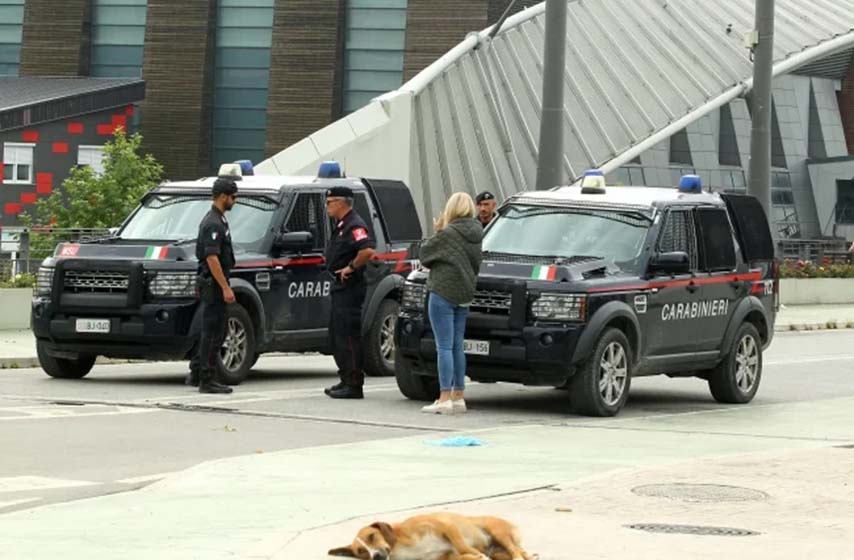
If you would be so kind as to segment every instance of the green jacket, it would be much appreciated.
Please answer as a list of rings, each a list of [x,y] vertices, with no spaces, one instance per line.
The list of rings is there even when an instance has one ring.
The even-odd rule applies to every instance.
[[[436,293],[455,305],[469,305],[473,300],[477,276],[482,259],[481,245],[483,234],[483,227],[474,219],[467,218],[456,220],[424,242],[420,252],[420,259],[423,265],[430,269],[427,285],[428,290]]]

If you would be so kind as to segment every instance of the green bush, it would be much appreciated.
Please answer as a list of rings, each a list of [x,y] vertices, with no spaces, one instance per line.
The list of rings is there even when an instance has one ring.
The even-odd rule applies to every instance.
[[[19,274],[13,277],[3,281],[0,281],[0,288],[34,288],[36,284],[36,276],[32,274],[25,274]]]
[[[854,278],[854,264],[836,264],[826,260],[821,263],[816,263],[809,261],[801,261],[785,260],[781,263],[780,272],[780,278]]]

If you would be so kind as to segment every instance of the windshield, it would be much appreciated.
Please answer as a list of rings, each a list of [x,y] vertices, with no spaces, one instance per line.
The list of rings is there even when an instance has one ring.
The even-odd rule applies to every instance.
[[[133,240],[196,240],[201,220],[211,207],[211,198],[182,195],[155,195],[147,198],[136,213],[119,234],[122,239]],[[237,203],[227,215],[235,250],[258,251],[266,235],[272,227],[271,221],[278,206],[276,202],[268,198],[256,197],[244,197],[238,199]]]
[[[506,208],[488,231],[483,242],[484,252],[553,259],[557,262],[583,256],[602,258],[624,270],[634,270],[640,266],[639,260],[651,221],[647,218],[636,213],[575,208],[548,208],[533,206],[511,206]]]

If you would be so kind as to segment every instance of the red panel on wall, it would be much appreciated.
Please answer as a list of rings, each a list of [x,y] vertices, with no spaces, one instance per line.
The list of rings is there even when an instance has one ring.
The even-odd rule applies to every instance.
[[[39,194],[51,194],[53,186],[53,173],[46,172],[36,173],[36,192]]]
[[[53,153],[60,154],[67,154],[69,151],[69,147],[68,143],[64,142],[53,142],[52,149]]]
[[[97,127],[97,134],[104,136],[109,136],[113,135],[114,130],[114,126],[111,124],[99,124]]]
[[[40,135],[38,131],[34,130],[27,130],[22,132],[22,140],[25,142],[32,142],[34,143],[39,141]]]
[[[135,111],[135,107],[133,106],[128,106],[125,111],[126,116],[130,116],[134,115]]]
[[[20,204],[16,203],[6,203],[4,206],[4,214],[11,215],[17,215],[22,213],[22,208]]]
[[[67,129],[69,134],[75,135],[79,135],[84,133],[84,127],[83,123],[77,122],[69,122]]]
[[[3,182],[4,172],[4,165],[1,161],[0,164],[0,184],[4,183]]]
[[[38,197],[36,193],[23,193],[20,198],[21,204],[33,204],[37,201]]]
[[[127,117],[124,115],[114,115],[112,118],[112,124],[115,128],[120,126],[126,129],[127,121]]]

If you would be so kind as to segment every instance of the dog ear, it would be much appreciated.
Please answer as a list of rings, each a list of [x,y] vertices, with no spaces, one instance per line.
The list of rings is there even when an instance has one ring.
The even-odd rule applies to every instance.
[[[328,553],[329,556],[339,556],[343,557],[358,558],[352,551],[350,546],[345,546],[347,547],[342,547],[329,550]]]
[[[394,546],[397,540],[396,535],[389,524],[384,522],[375,522],[370,526],[380,531],[386,541],[390,546]]]

